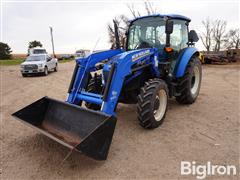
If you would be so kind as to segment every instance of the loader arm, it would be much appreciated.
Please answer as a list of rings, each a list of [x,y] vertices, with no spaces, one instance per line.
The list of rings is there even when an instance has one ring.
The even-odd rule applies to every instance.
[[[79,98],[77,98],[78,92],[79,92],[84,88],[86,87],[86,84],[88,80],[88,76],[90,72],[96,70],[94,69],[96,64],[106,59],[108,59],[118,54],[122,53],[122,51],[121,49],[117,49],[115,50],[111,50],[95,53],[92,54],[85,58],[81,58],[77,60],[75,70],[72,76],[72,80],[70,84],[67,101],[68,102],[72,104],[78,104],[79,102]]]
[[[93,54],[88,57],[83,59],[79,59],[77,62],[78,67],[77,71],[73,76],[74,82],[70,91],[67,102],[73,104],[77,104],[82,101],[97,104],[101,106],[101,111],[106,114],[115,116],[114,110],[118,100],[126,76],[131,75],[132,71],[132,67],[138,63],[140,67],[143,62],[148,65],[152,67],[153,73],[157,76],[159,76],[158,63],[157,55],[158,55],[156,48],[148,48],[146,49],[137,50],[125,52],[120,49],[107,51]],[[109,73],[108,77],[103,95],[100,94],[90,93],[85,90],[86,85],[89,72],[96,71],[95,65],[105,59],[109,59],[107,63],[104,65],[103,69]]]

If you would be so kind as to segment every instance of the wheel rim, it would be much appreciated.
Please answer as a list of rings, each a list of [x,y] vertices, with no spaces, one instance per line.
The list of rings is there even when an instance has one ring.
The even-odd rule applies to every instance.
[[[199,87],[200,79],[200,72],[198,66],[194,66],[193,71],[193,75],[191,81],[191,92],[194,96],[197,92]]]
[[[154,117],[156,121],[161,121],[165,113],[167,105],[167,95],[165,90],[161,89],[157,95],[156,98],[154,105]]]

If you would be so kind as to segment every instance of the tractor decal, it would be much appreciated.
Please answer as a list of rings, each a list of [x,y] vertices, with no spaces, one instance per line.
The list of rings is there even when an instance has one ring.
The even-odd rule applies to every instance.
[[[150,54],[150,50],[145,50],[147,51],[142,51],[139,53],[133,55],[132,58],[132,62],[134,62],[139,59]]]

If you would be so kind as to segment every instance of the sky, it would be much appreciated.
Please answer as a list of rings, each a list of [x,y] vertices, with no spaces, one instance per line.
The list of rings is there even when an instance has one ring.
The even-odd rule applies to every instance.
[[[53,27],[53,32],[55,44],[55,49],[56,53],[73,53],[78,49],[85,49],[96,50],[109,49],[110,47],[107,30],[108,23],[112,23],[112,19],[117,16],[123,14],[132,19],[131,14],[126,4],[133,4],[143,15],[147,15],[144,9],[144,1],[140,0],[131,1],[119,0],[103,0],[65,1],[61,0],[57,1],[35,0],[30,1],[28,0],[23,1],[19,0],[0,0],[1,30],[1,36],[0,41],[8,44],[12,49],[14,53],[27,53],[28,41],[36,40],[41,41],[48,52],[52,51],[51,46],[49,26]],[[236,0],[188,0],[156,0],[152,2],[160,14],[180,14],[191,18],[190,28],[199,32],[203,31],[201,21],[207,18],[213,19],[219,19],[226,20],[228,29],[233,28],[239,28],[240,24],[240,1]],[[195,46],[201,50],[204,48],[200,40]]]

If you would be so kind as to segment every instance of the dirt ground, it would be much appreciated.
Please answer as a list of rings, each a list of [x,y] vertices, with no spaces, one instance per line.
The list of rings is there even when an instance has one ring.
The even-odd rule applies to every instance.
[[[197,101],[191,105],[180,105],[173,99],[170,100],[167,114],[165,121],[162,126],[154,130],[145,130],[138,125],[136,114],[136,106],[120,104],[117,109],[117,113],[118,121],[107,161],[95,161],[79,153],[75,152],[67,159],[63,161],[65,157],[68,153],[69,149],[40,134],[16,120],[10,114],[14,112],[36,100],[44,96],[47,96],[62,100],[66,100],[66,94],[74,66],[74,62],[60,64],[59,72],[55,73],[51,73],[46,77],[31,77],[25,78],[21,77],[18,66],[1,67],[1,128],[0,135],[1,150],[0,179],[76,179],[99,178],[104,179],[109,178],[122,179],[133,178],[156,179],[194,179],[194,177],[180,175],[180,165],[181,161],[195,161],[199,164],[205,164],[210,160],[212,164],[231,165],[235,165],[239,167],[239,153],[240,137],[239,139],[240,99],[239,89],[240,81],[240,64],[222,65],[213,65],[203,66],[203,74],[202,87]],[[225,177],[215,176],[216,179],[237,179],[237,176]]]

